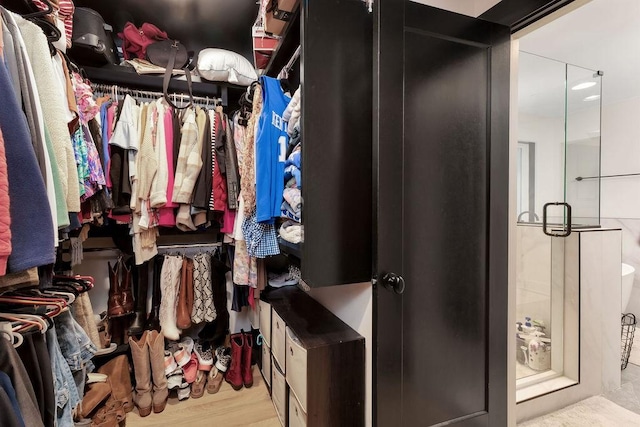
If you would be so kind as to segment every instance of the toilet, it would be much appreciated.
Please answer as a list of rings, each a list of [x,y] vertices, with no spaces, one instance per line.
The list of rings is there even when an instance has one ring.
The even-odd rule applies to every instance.
[[[627,264],[623,263],[621,265],[622,282],[621,293],[621,303],[622,313],[626,312],[627,307],[629,302],[633,286],[635,272],[635,268]]]

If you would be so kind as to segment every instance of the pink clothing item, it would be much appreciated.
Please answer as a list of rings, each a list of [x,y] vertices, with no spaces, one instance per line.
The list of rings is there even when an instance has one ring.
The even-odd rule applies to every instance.
[[[112,138],[113,132],[115,125],[115,118],[117,110],[117,105],[118,104],[114,103],[108,108],[107,112],[108,130],[108,139],[111,140]]]
[[[172,202],[173,189],[174,185],[175,175],[173,159],[174,158],[173,147],[173,141],[174,137],[173,132],[173,126],[172,111],[168,108],[165,112],[164,120],[166,153],[168,170],[167,201],[164,207],[159,208],[159,226],[171,227],[175,226],[175,212],[174,208],[178,207],[178,204]]]
[[[0,276],[6,275],[7,269],[7,262],[12,250],[11,241],[11,231],[10,226],[11,224],[10,211],[9,185],[4,141],[1,129],[0,131]]]
[[[71,48],[72,44],[73,24],[73,16],[75,9],[74,4],[72,0],[59,0],[57,6],[54,2],[54,9],[57,9],[58,17],[63,21],[65,29],[65,33],[66,41],[67,48]],[[44,11],[48,9],[47,4],[40,0],[33,0],[33,2],[39,9]]]
[[[223,219],[223,224],[220,231],[222,233],[229,234],[233,233],[235,223],[236,211],[234,210],[225,209]]]
[[[131,223],[132,221],[132,219],[131,215],[117,215],[109,214],[108,216],[109,218],[121,223]]]

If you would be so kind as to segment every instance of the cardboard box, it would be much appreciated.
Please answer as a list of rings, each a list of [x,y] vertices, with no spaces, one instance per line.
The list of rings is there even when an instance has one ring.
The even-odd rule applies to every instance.
[[[268,0],[266,11],[265,30],[268,33],[276,35],[282,35],[292,17],[292,15],[298,6],[300,0]]]

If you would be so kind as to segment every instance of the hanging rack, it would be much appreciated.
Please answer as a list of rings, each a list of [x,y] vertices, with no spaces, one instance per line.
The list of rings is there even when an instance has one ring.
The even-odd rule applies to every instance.
[[[289,73],[293,67],[293,66],[300,56],[301,52],[301,46],[299,45],[294,52],[292,56],[287,63],[282,69],[278,75],[278,79],[284,78],[288,78]]]
[[[141,90],[115,85],[96,83],[91,83],[91,86],[94,91],[111,94],[115,98],[120,94],[129,95],[137,99],[146,97],[149,98],[161,98],[164,96],[162,92]],[[205,96],[193,96],[194,101],[202,106],[219,106],[223,105],[222,100],[223,99]],[[168,95],[173,99],[184,99],[186,94],[179,93],[172,93]]]
[[[210,248],[219,247],[223,244],[220,242],[213,242],[209,243],[200,243],[178,244],[157,245],[158,252],[163,252],[178,249],[187,249],[206,248]],[[110,251],[119,250],[115,247],[97,247],[95,248],[84,248],[83,251],[86,252],[95,252]]]

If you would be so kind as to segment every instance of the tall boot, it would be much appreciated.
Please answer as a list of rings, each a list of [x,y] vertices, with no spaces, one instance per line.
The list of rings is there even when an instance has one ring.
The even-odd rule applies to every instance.
[[[234,390],[240,390],[243,386],[242,364],[243,358],[243,348],[245,345],[245,339],[244,334],[240,333],[231,335],[231,341],[230,339],[231,349],[231,361],[230,366],[226,374],[226,381],[231,385]]]
[[[122,273],[121,289],[122,297],[122,304],[126,314],[131,314],[134,310],[134,301],[132,289],[132,268],[126,265],[123,261],[121,265]]]
[[[125,314],[125,310],[122,304],[122,295],[120,289],[120,262],[115,263],[115,268],[112,268],[111,263],[108,261],[109,275],[109,279],[110,283],[108,299],[108,308],[107,312],[109,317],[117,317]]]
[[[108,375],[111,386],[111,395],[114,400],[122,402],[125,411],[129,412],[133,410],[134,406],[132,394],[132,387],[129,369],[129,363],[126,355],[122,354],[112,359],[98,369],[97,373]]]
[[[161,329],[165,337],[169,340],[178,340],[181,332],[176,325],[176,312],[178,293],[180,285],[180,277],[182,265],[182,258],[177,256],[167,256],[164,261],[162,271],[162,275],[160,283],[161,287],[161,301],[159,315]]]
[[[191,266],[191,275],[189,268],[189,261],[187,258],[183,258],[181,273],[182,272],[176,312],[176,324],[179,329],[188,329],[191,325],[191,311],[189,304],[190,294],[192,301],[193,293],[192,268],[192,263]]]
[[[251,331],[246,333],[242,331],[242,335],[244,336],[244,340],[242,348],[242,357],[241,370],[243,383],[246,388],[250,388],[253,384],[252,361],[253,339],[253,335]]]
[[[160,331],[159,314],[161,299],[161,291],[160,287],[162,266],[164,261],[164,256],[156,256],[153,260],[153,277],[152,300],[152,307],[144,329]]]
[[[151,369],[149,353],[148,338],[148,333],[146,330],[138,341],[133,337],[129,337],[130,348],[134,366],[134,372],[136,381],[134,402],[138,408],[140,417],[144,417],[150,414],[152,409],[151,380]]]
[[[149,264],[145,262],[145,263],[138,267],[138,282],[135,303],[135,318],[129,329],[129,335],[139,335],[144,331],[147,312],[147,298],[149,279]]]
[[[152,402],[154,413],[159,413],[163,411],[166,405],[169,393],[168,388],[167,379],[165,375],[164,348],[164,336],[162,332],[150,331],[148,334],[148,341],[150,361],[153,384]]]

